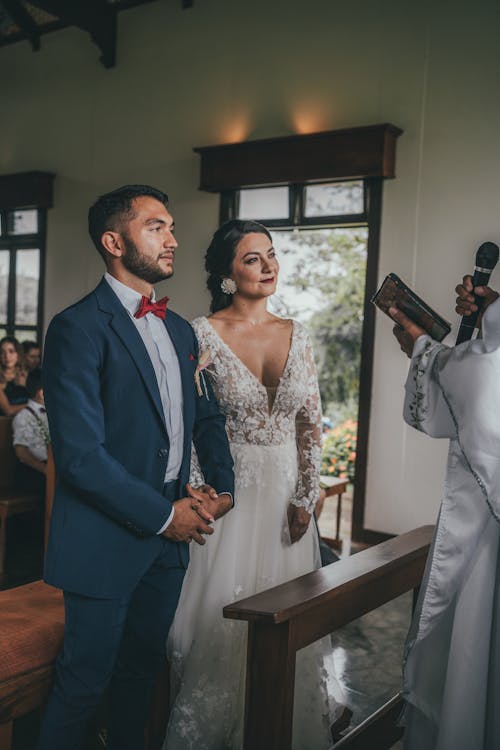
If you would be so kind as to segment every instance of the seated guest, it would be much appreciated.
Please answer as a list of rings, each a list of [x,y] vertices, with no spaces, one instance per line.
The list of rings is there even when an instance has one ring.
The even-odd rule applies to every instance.
[[[39,367],[29,373],[27,379],[27,388],[29,399],[26,407],[13,419],[13,443],[18,462],[16,476],[16,484],[22,490],[44,492],[47,456],[47,447],[50,440],[47,417],[44,405],[44,397],[42,383],[42,372]]]
[[[22,364],[22,354],[20,344],[14,337],[6,336],[0,340],[0,415],[13,416],[24,407],[28,400],[28,396],[26,388],[26,372]]]
[[[23,363],[25,368],[28,372],[40,367],[41,363],[41,348],[37,342],[27,340],[22,342],[23,354]]]

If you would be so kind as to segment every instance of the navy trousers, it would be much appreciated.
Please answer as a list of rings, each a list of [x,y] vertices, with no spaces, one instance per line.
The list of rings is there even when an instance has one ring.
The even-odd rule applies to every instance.
[[[109,750],[144,750],[144,733],[149,711],[155,678],[165,656],[166,639],[178,601],[185,571],[177,544],[164,539],[162,552],[130,595],[119,599],[99,599],[87,597],[64,591],[66,621],[63,648],[57,659],[55,684],[48,701],[36,750],[80,750],[84,744],[87,727],[106,689],[110,686]]]

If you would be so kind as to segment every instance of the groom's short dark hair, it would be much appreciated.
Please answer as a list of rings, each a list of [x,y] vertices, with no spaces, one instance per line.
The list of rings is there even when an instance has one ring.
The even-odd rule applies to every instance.
[[[160,190],[147,185],[125,185],[99,197],[89,210],[88,215],[88,228],[92,241],[102,257],[106,259],[105,250],[101,241],[102,234],[107,231],[121,231],[123,223],[132,219],[134,215],[132,203],[134,199],[145,196],[154,198],[167,207],[168,203],[168,195]]]

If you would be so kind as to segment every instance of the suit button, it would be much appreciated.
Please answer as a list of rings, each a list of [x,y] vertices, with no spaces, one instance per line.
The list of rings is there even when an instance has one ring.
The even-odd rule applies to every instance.
[[[158,457],[160,458],[164,458],[168,456],[168,449],[164,448],[163,448],[158,451]]]

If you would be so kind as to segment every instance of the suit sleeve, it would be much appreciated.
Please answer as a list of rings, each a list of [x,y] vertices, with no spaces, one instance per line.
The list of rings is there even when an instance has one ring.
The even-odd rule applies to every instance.
[[[44,392],[56,467],[59,479],[71,486],[81,499],[140,536],[155,535],[170,515],[173,506],[158,491],[130,472],[105,449],[106,432],[103,407],[100,395],[100,375],[102,367],[102,357],[95,342],[84,328],[67,315],[60,315],[53,320],[47,333],[43,367]]]
[[[234,496],[234,482],[233,463],[225,426],[225,418],[220,411],[219,407],[208,378],[205,378],[206,391],[200,397],[195,388],[196,410],[195,421],[193,431],[193,441],[200,467],[206,483],[212,486],[218,493],[227,492]],[[191,328],[195,350],[198,357],[198,346],[196,336]]]

